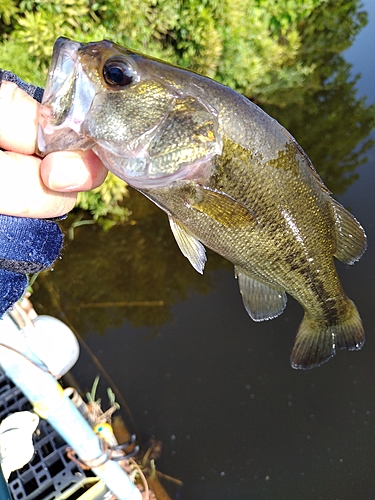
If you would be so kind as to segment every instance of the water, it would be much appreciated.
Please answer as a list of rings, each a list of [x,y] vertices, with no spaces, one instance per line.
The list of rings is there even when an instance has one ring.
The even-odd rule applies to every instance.
[[[359,352],[341,352],[328,363],[311,371],[294,371],[289,364],[289,354],[302,313],[300,305],[290,298],[284,315],[270,322],[256,324],[249,319],[243,307],[231,266],[222,259],[210,252],[204,277],[199,276],[179,253],[168,228],[166,217],[151,205],[142,203],[134,207],[134,225],[104,234],[90,226],[78,228],[74,242],[67,245],[66,254],[48,281],[42,281],[34,302],[39,311],[48,306],[50,314],[63,311],[82,335],[130,407],[143,447],[152,435],[163,442],[163,453],[157,464],[158,469],[183,481],[184,488],[172,488],[174,498],[213,500],[300,500],[369,500],[375,498],[375,363],[374,290],[375,148],[368,152],[369,161],[355,170],[360,177],[341,194],[337,177],[332,179],[330,187],[361,222],[368,235],[369,249],[356,266],[337,265],[344,288],[360,309],[367,336],[365,347]],[[375,38],[375,2],[368,0],[365,4],[371,21],[344,56],[353,64],[352,74],[363,73],[357,84],[358,95],[367,96],[367,103],[375,102],[373,45]],[[89,390],[98,369],[84,349],[73,373],[84,390]],[[141,306],[119,304],[96,309],[88,303],[160,301],[165,305]],[[101,393],[103,400],[108,383],[102,377]],[[303,140],[303,131],[298,139],[310,154]],[[130,420],[123,409],[124,420],[131,426]]]

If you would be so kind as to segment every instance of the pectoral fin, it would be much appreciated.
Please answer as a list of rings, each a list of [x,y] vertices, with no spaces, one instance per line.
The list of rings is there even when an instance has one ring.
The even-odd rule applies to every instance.
[[[243,271],[239,267],[235,266],[235,276],[238,278],[239,286],[243,301],[246,310],[250,316],[255,321],[260,321],[272,319],[276,317],[282,313],[285,307],[287,300],[286,292],[275,289],[251,277]]]
[[[363,229],[356,219],[340,204],[336,201],[332,199],[332,204],[334,212],[336,225],[335,224],[336,236],[336,249],[335,256],[342,262],[348,264],[352,264],[360,259],[366,248],[366,236]]]
[[[247,228],[255,227],[258,223],[258,222],[254,214],[243,204],[225,193],[206,187],[196,184],[196,195],[194,199],[188,201],[189,206],[209,216],[227,227],[232,228],[234,227]]]
[[[188,259],[195,270],[201,274],[203,274],[206,258],[205,248],[201,242],[189,231],[185,227],[172,217],[168,215],[171,229],[178,245],[183,255]]]

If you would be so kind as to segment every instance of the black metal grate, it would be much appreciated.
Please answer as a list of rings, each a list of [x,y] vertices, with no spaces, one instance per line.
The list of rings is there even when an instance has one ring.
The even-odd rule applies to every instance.
[[[68,494],[68,490],[77,491],[83,488],[89,477],[93,477],[93,472],[85,471],[78,465],[67,458],[65,450],[67,445],[64,441],[46,420],[41,419],[37,429],[33,436],[35,452],[33,459],[21,469],[12,473],[8,482],[9,489],[14,500],[58,500],[63,493]],[[10,414],[19,411],[27,411],[32,409],[31,404],[18,388],[8,379],[2,370],[0,370],[0,421]]]

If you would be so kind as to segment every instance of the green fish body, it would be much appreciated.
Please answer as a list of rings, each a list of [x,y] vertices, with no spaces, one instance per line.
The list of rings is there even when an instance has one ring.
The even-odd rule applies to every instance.
[[[294,368],[309,368],[327,361],[339,348],[360,349],[364,341],[364,331],[357,309],[344,293],[335,268],[333,257],[350,264],[359,259],[366,248],[366,238],[362,228],[352,215],[333,199],[304,152],[294,139],[281,125],[244,97],[210,79],[133,52],[107,41],[85,44],[59,39],[56,44],[41,111],[39,149],[42,154],[61,149],[92,149],[111,171],[140,191],[167,213],[172,231],[181,250],[198,272],[203,272],[206,259],[204,246],[208,247],[233,262],[245,308],[253,320],[260,321],[275,318],[284,310],[288,293],[303,306],[305,313],[292,350],[291,363]]]

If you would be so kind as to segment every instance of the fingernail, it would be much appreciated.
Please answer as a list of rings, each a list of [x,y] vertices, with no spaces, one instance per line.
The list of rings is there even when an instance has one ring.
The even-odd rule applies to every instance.
[[[82,159],[76,155],[71,155],[70,159],[66,154],[63,162],[56,162],[52,166],[49,174],[48,181],[49,186],[52,190],[59,191],[66,191],[78,189],[86,183],[88,179],[88,172],[82,165]]]

